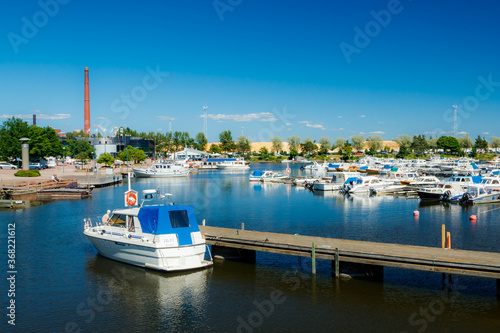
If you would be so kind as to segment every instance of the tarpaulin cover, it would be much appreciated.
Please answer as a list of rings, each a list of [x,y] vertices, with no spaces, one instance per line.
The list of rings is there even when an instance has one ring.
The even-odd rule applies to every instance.
[[[148,233],[157,235],[168,234],[177,234],[178,236],[180,246],[192,244],[191,233],[199,230],[198,224],[192,206],[180,205],[166,205],[164,206],[147,206],[140,209],[138,216],[143,233]]]

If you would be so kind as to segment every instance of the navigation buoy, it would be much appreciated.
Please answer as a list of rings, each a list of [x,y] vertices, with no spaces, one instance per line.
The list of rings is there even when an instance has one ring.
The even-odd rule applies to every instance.
[[[475,215],[471,215],[469,219],[472,221],[476,221],[477,220],[477,216]]]
[[[419,210],[418,212],[417,210],[413,212],[413,216],[418,217],[419,215]]]

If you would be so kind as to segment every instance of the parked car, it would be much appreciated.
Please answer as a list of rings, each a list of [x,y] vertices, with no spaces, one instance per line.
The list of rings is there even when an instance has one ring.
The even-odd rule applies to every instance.
[[[32,162],[34,163],[29,163],[29,169],[34,169],[39,170],[47,168],[46,164],[43,164],[39,162]]]
[[[11,164],[6,162],[0,162],[0,169],[17,169],[17,166]]]

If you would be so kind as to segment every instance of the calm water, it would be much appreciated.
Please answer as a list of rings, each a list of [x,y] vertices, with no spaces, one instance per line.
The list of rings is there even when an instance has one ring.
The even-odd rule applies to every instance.
[[[318,332],[338,330],[346,332],[496,332],[500,330],[500,307],[495,296],[496,286],[494,279],[455,277],[444,288],[441,274],[389,269],[385,269],[384,283],[369,281],[331,279],[330,262],[320,261],[316,279],[310,276],[310,260],[284,256],[257,253],[257,265],[234,262],[217,262],[209,269],[185,274],[165,274],[126,265],[98,256],[95,249],[82,233],[84,217],[99,218],[106,210],[123,206],[125,185],[95,190],[90,200],[55,202],[25,210],[0,212],[3,267],[7,276],[7,223],[16,223],[16,327],[7,325],[6,309],[2,315],[2,331],[27,332],[300,332],[307,331]],[[351,197],[330,194],[316,195],[304,189],[281,184],[253,184],[248,181],[249,171],[237,172],[203,171],[184,179],[140,179],[133,182],[133,189],[159,188],[174,195],[175,203],[194,204],[199,223],[205,217],[207,225],[237,228],[244,222],[246,229],[415,245],[440,246],[442,223],[451,231],[453,248],[500,252],[500,205],[490,205],[467,208],[455,205],[421,205],[418,199],[360,195]],[[284,171],[285,166],[272,164],[253,164],[252,169],[275,169]],[[2,278],[2,308],[6,308],[8,284]],[[473,224],[468,218],[472,213],[479,217]],[[297,166],[292,166],[292,175],[301,174]],[[421,216],[415,220],[412,213],[417,208]]]

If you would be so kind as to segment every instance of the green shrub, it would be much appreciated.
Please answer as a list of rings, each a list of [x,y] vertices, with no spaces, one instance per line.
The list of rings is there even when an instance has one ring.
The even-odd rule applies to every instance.
[[[38,177],[40,176],[40,172],[37,170],[18,170],[14,175],[18,177]]]

